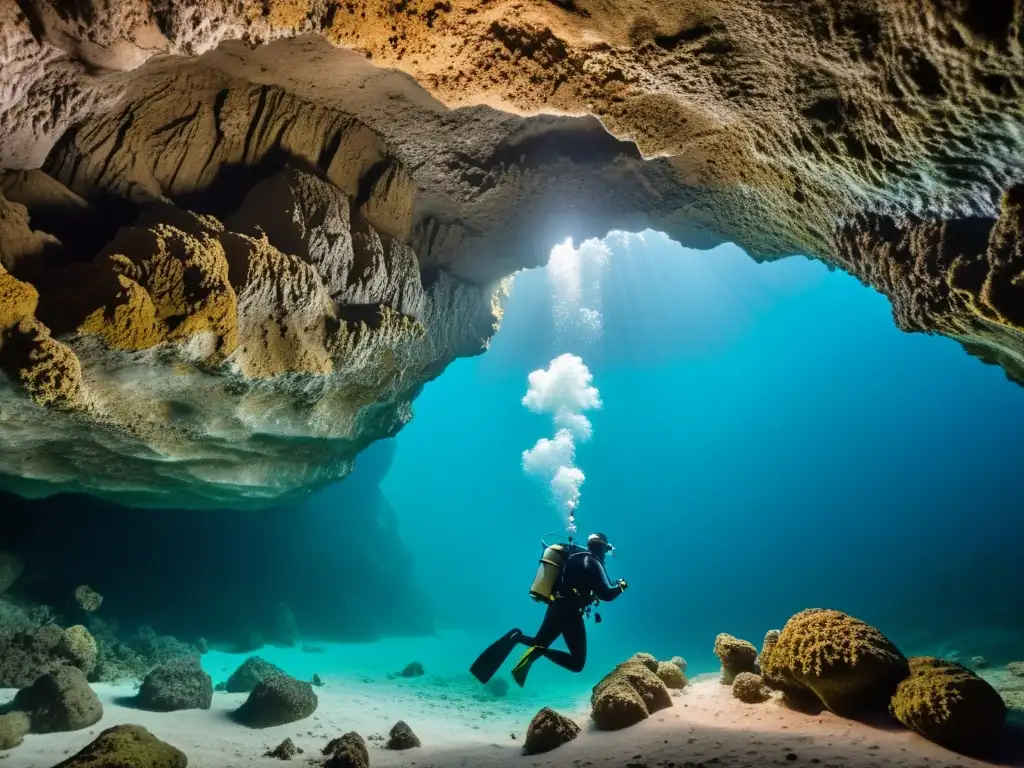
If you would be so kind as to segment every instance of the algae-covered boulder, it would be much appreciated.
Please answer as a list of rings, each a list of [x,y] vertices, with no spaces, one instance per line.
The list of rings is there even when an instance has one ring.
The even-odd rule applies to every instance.
[[[103,597],[97,592],[87,585],[79,585],[74,592],[75,599],[84,612],[91,613],[99,609],[103,601]]]
[[[290,760],[297,755],[303,753],[302,749],[296,746],[291,738],[286,738],[274,748],[264,753],[263,757],[270,757],[282,760]]]
[[[650,667],[646,654],[639,654],[616,666],[594,688],[591,696],[592,718],[599,729],[614,730],[632,725],[657,711],[672,706],[672,700],[666,685]],[[654,661],[655,670],[658,664]]]
[[[683,671],[679,666],[671,662],[659,662],[656,673],[668,689],[684,689],[687,683],[687,680]]]
[[[0,716],[0,750],[8,750],[18,746],[22,743],[24,736],[30,731],[30,719],[26,713],[15,711]]]
[[[94,740],[73,756],[53,768],[187,768],[188,758],[178,749],[158,739],[146,729],[137,725],[118,725],[102,731]]]
[[[653,655],[645,652],[638,652],[628,659],[626,663],[639,663],[656,673],[658,668],[658,661]]]
[[[152,670],[144,679],[137,695],[138,706],[146,710],[168,712],[189,709],[209,709],[212,703],[213,687],[211,677],[202,669],[199,659],[192,657],[183,657],[166,662]]]
[[[599,730],[617,730],[634,725],[649,717],[649,712],[641,696],[633,687],[623,680],[619,680],[606,686],[592,704],[591,718]]]
[[[253,656],[246,659],[227,680],[225,690],[231,693],[249,693],[261,682],[269,677],[276,675],[285,675],[284,671],[258,656]]]
[[[101,719],[103,712],[102,705],[79,668],[71,666],[63,666],[39,678],[31,685],[19,691],[14,698],[12,709],[26,713],[30,717],[32,733],[44,733],[74,731],[92,726]]]
[[[339,737],[331,740],[321,752],[328,758],[322,768],[369,768],[369,752],[362,737],[357,732],[349,732]]]
[[[736,675],[732,685],[732,693],[735,698],[746,703],[760,703],[766,701],[769,697],[769,691],[764,684],[761,676],[748,672],[742,672]]]
[[[504,698],[508,694],[510,686],[507,680],[499,676],[497,676],[488,681],[485,688],[491,695],[497,698]]]
[[[835,610],[808,609],[793,616],[786,624],[776,640],[762,651],[761,667],[765,680],[788,695],[810,692],[828,709],[839,715],[852,717],[873,712],[884,711],[898,684],[909,675],[909,666],[906,658],[880,631],[860,620]]]
[[[580,727],[573,721],[549,708],[545,707],[538,712],[531,721],[528,727],[524,744],[523,753],[527,755],[539,754],[550,751],[576,738],[580,732]]]
[[[715,637],[714,652],[720,661],[722,667],[721,680],[723,684],[731,685],[737,675],[743,672],[754,672],[758,654],[754,645],[747,641],[739,639],[726,633],[721,633]]]
[[[671,658],[670,663],[676,666],[685,674],[687,667],[687,663],[683,657],[679,656],[675,656]]]
[[[57,651],[64,635],[61,628],[52,623],[38,628],[21,631],[0,637],[0,688],[23,688],[29,685],[42,675],[66,665],[68,661]]]
[[[280,674],[269,677],[256,685],[247,699],[235,713],[236,719],[241,723],[253,728],[261,728],[282,725],[307,718],[317,709],[318,699],[310,683],[297,680],[287,675]]]
[[[997,691],[987,682],[962,665],[932,657],[916,657],[909,660],[910,675],[899,683],[890,705],[891,714],[904,725],[930,740],[952,750],[966,754],[986,754],[998,744],[1007,714],[1007,707]]]
[[[81,625],[75,625],[64,630],[60,641],[57,646],[57,652],[81,670],[88,677],[92,675],[96,667],[99,651],[95,639],[86,627]]]
[[[420,739],[414,733],[409,725],[403,721],[398,721],[390,730],[386,748],[393,750],[403,750],[421,747]]]

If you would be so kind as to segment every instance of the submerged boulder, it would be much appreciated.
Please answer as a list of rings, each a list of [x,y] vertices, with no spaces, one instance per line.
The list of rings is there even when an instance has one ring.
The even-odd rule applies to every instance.
[[[670,663],[676,666],[685,674],[687,667],[687,663],[683,657],[679,656],[675,656],[670,659]]]
[[[659,662],[656,673],[668,689],[683,689],[687,684],[687,680],[681,667],[671,662]]]
[[[523,753],[527,755],[539,754],[550,751],[576,738],[580,732],[580,727],[573,721],[549,708],[545,707],[538,712],[531,721],[528,727],[524,744]]]
[[[30,718],[23,712],[15,711],[0,716],[0,750],[8,750],[18,746],[22,743],[24,736],[30,731]]]
[[[166,662],[152,670],[144,679],[137,695],[137,703],[143,709],[166,712],[189,709],[209,709],[212,703],[213,691],[212,678],[202,669],[199,659],[192,657],[184,657]]]
[[[916,657],[909,660],[910,675],[899,683],[890,705],[891,714],[904,725],[930,740],[952,750],[966,754],[982,755],[990,751],[998,744],[1007,714],[1006,704],[995,689],[987,682],[962,665],[932,657]]]
[[[639,654],[616,666],[593,688],[591,697],[592,717],[597,727],[603,730],[615,730],[633,725],[659,710],[672,706],[672,699],[665,684],[651,668],[652,657],[648,659],[649,654]],[[653,666],[657,670],[657,661],[653,660]]]
[[[285,675],[284,671],[258,656],[253,656],[246,659],[229,678],[225,685],[225,691],[233,693],[249,693],[261,682],[267,678],[276,675]]]
[[[75,666],[82,670],[86,677],[90,677],[96,668],[99,652],[96,640],[85,626],[75,625],[64,630],[61,639],[56,648],[57,652]]]
[[[788,621],[777,638],[761,651],[761,668],[767,682],[795,699],[809,691],[829,710],[841,716],[853,717],[867,713],[884,711],[897,686],[910,672],[907,659],[880,631],[860,620],[835,610],[809,609],[795,615]]]
[[[406,667],[400,672],[400,676],[407,678],[423,676],[425,672],[423,665],[417,661],[413,661],[406,665]]]
[[[761,676],[748,672],[740,672],[735,678],[732,685],[732,693],[735,698],[746,703],[760,703],[766,701],[769,697],[769,689],[765,686]]]
[[[295,745],[291,738],[286,738],[274,748],[264,753],[264,757],[271,757],[283,760],[289,760],[298,754],[302,754],[303,750]]]
[[[318,705],[318,699],[310,683],[297,680],[287,675],[281,674],[269,677],[256,685],[247,699],[235,713],[236,719],[243,724],[253,728],[261,728],[282,725],[304,719],[312,715]]]
[[[19,691],[13,701],[12,709],[26,713],[31,720],[31,733],[44,733],[74,731],[92,726],[101,719],[103,712],[102,705],[79,668],[71,666],[63,666],[39,678],[31,685]]]
[[[364,739],[356,732],[348,732],[342,736],[331,740],[321,753],[328,757],[322,768],[369,768],[369,754]]]
[[[497,698],[502,698],[507,696],[510,686],[508,682],[504,677],[497,676],[490,679],[484,688],[493,696]]]
[[[158,739],[146,729],[137,725],[118,725],[105,730],[75,755],[60,763],[53,768],[187,768],[188,758],[178,749]]]
[[[41,676],[67,664],[67,660],[57,651],[63,637],[61,628],[52,623],[38,628],[16,632],[0,638],[0,688],[24,688]]]
[[[731,685],[738,674],[745,672],[752,673],[756,670],[757,650],[753,644],[726,633],[721,633],[715,637],[714,652],[721,664],[721,683]]]
[[[420,739],[417,737],[408,724],[403,721],[398,721],[390,730],[386,748],[393,750],[403,750],[421,747]]]

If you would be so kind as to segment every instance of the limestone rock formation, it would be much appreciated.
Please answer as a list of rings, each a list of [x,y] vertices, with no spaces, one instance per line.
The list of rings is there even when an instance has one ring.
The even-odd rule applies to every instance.
[[[264,728],[286,724],[307,718],[317,709],[318,699],[310,683],[297,680],[287,675],[280,674],[271,676],[257,684],[241,707],[235,713],[235,717],[239,722],[252,728]]]
[[[523,753],[527,755],[541,754],[552,750],[576,738],[579,734],[581,729],[575,722],[545,706],[536,714],[529,724],[524,742]]]
[[[907,659],[880,631],[858,619],[834,610],[808,609],[790,617],[776,640],[766,643],[761,655],[761,666],[765,682],[782,690],[784,694],[798,698],[803,694],[812,693],[825,707],[839,715],[851,717],[884,710],[897,685],[910,674]]]
[[[4,485],[29,495],[69,488],[152,506],[252,506],[345,476],[361,448],[407,423],[415,394],[454,358],[481,351],[500,316],[499,281],[517,269],[542,263],[555,239],[653,227],[694,248],[734,241],[760,260],[804,252],[850,272],[889,296],[900,328],[950,335],[972,353],[1024,382],[1020,138],[1024,117],[1018,1],[824,0],[813,5],[760,0],[677,2],[651,5],[515,0],[344,4],[278,0],[227,4],[26,0],[0,8],[0,167],[12,169],[0,179],[0,398],[7,416],[0,448]]]
[[[102,705],[95,693],[90,687],[83,673],[76,667],[64,666],[38,678],[33,684],[18,691],[13,701],[13,709],[25,713],[30,719],[32,733],[46,733],[81,730],[95,724],[101,719],[103,712]]]
[[[137,725],[118,725],[102,731],[95,739],[74,755],[58,764],[55,768],[111,768],[115,766],[130,766],[134,768],[187,768],[188,758],[178,749],[158,739],[146,729]]]
[[[739,673],[746,672],[750,673],[754,671],[758,654],[756,648],[750,642],[736,638],[726,633],[721,633],[716,636],[714,647],[714,652],[721,664],[721,683],[731,685]]]
[[[164,663],[152,670],[144,679],[137,695],[138,707],[155,711],[168,712],[186,709],[209,709],[212,703],[213,689],[211,677],[202,669],[199,659],[195,657],[184,657]]]
[[[419,738],[415,734],[407,723],[403,721],[398,721],[389,732],[386,748],[394,750],[403,750],[420,747],[421,743]]]
[[[734,697],[746,703],[760,703],[769,699],[770,693],[761,676],[750,672],[740,672],[735,677],[732,683],[732,692]]]
[[[323,748],[322,754],[328,757],[323,768],[368,768],[370,763],[368,750],[362,737],[357,732],[348,732],[340,737],[333,739]]]
[[[612,730],[627,727],[647,718],[650,714],[672,706],[672,700],[666,685],[650,667],[649,662],[654,658],[648,654],[637,654],[628,660],[618,665],[593,688],[591,696],[592,718],[599,729]],[[655,670],[658,664],[654,661]]]
[[[1007,713],[1006,704],[991,685],[960,664],[931,657],[910,658],[910,675],[900,683],[892,699],[891,712],[902,724],[931,740],[950,749],[968,754],[984,754],[997,748]]]
[[[284,674],[283,670],[257,656],[253,656],[246,659],[232,674],[226,682],[225,691],[233,693],[249,693],[261,682],[271,676]]]

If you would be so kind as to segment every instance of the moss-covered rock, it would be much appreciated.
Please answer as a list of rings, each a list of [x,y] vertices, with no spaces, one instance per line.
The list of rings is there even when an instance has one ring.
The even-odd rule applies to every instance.
[[[666,685],[650,667],[649,654],[639,654],[616,666],[594,688],[591,696],[592,718],[599,729],[612,730],[633,725],[659,710],[672,706],[672,700]]]
[[[683,657],[679,656],[675,656],[671,658],[670,662],[676,666],[685,674],[687,667],[687,663]]]
[[[30,719],[26,713],[15,711],[0,716],[0,750],[8,750],[18,746],[22,743],[24,736],[30,729]]]
[[[651,671],[656,673],[658,668],[659,663],[656,658],[652,654],[644,652],[638,652],[628,659],[626,663],[632,662],[641,664],[646,667]]]
[[[414,733],[409,725],[403,721],[398,721],[390,730],[388,739],[386,745],[386,749],[397,750],[403,750],[421,747],[420,739]]]
[[[714,652],[719,659],[722,667],[721,680],[723,684],[731,685],[737,675],[743,672],[754,673],[756,666],[757,650],[753,644],[726,633],[721,633],[715,637]]]
[[[144,679],[137,695],[138,707],[149,710],[166,712],[190,709],[209,709],[212,703],[213,691],[212,678],[202,669],[199,659],[194,657],[181,657],[164,663],[152,670]]]
[[[550,751],[576,738],[580,732],[580,727],[573,721],[549,708],[545,707],[538,712],[531,721],[527,730],[523,751],[527,755],[539,754]]]
[[[287,675],[281,674],[269,677],[256,685],[245,702],[235,713],[236,719],[241,723],[253,728],[261,728],[282,725],[304,719],[312,715],[318,705],[318,699],[310,683],[297,680]]]
[[[66,665],[67,661],[57,650],[63,636],[61,628],[53,623],[44,626],[13,633],[0,638],[0,688],[24,688],[41,676]]]
[[[79,668],[71,666],[63,666],[39,678],[31,685],[19,691],[13,701],[12,708],[29,715],[32,733],[44,733],[74,731],[92,726],[101,719],[103,712],[102,705]]]
[[[761,676],[748,672],[742,672],[736,675],[732,685],[732,693],[735,698],[746,703],[760,703],[766,701],[769,697],[769,691],[764,684]]]
[[[910,674],[907,658],[880,631],[860,620],[835,610],[808,609],[793,616],[786,624],[776,640],[761,651],[761,668],[766,680],[787,695],[797,697],[804,692],[810,692],[828,709],[839,715],[853,717],[874,712],[884,711],[898,684]]]
[[[910,675],[899,683],[890,705],[891,713],[904,725],[930,740],[952,750],[967,754],[986,754],[998,744],[1006,718],[1007,707],[997,691],[987,682],[960,664],[931,657],[917,657],[909,659]]]
[[[687,684],[687,679],[682,669],[677,665],[671,662],[659,662],[656,674],[669,689],[683,689]]]
[[[631,726],[649,717],[649,713],[639,693],[624,680],[618,680],[606,686],[592,704],[591,718],[600,730],[617,730]]]
[[[369,768],[369,754],[364,739],[356,732],[349,732],[339,737],[331,740],[321,752],[328,758],[324,764],[323,768]]]
[[[187,768],[188,758],[178,749],[158,739],[146,729],[137,725],[119,725],[105,730],[93,741],[73,756],[59,764],[54,768]]]
[[[96,667],[99,653],[96,640],[84,625],[75,625],[64,630],[60,641],[57,646],[57,652],[75,666],[82,670],[87,678],[92,675]]]
[[[285,675],[284,671],[258,656],[253,656],[246,659],[232,674],[226,682],[225,691],[233,693],[249,693],[261,682],[269,677],[277,675]]]

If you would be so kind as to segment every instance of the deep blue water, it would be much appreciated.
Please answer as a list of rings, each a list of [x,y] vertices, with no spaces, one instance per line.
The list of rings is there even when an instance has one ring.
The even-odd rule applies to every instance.
[[[601,311],[602,333],[596,337],[583,322],[557,322],[548,269],[522,273],[515,280],[501,329],[486,354],[454,363],[415,403],[415,418],[397,438],[397,457],[381,488],[397,512],[401,534],[414,553],[414,567],[442,627],[462,627],[497,634],[514,625],[533,631],[543,611],[527,597],[544,532],[564,529],[541,481],[522,472],[520,453],[553,431],[550,417],[531,413],[521,403],[530,373],[565,351],[582,356],[602,397],[603,409],[589,412],[594,438],[578,446],[576,463],[586,474],[578,516],[581,533],[602,529],[618,548],[609,573],[629,579],[630,591],[603,610],[604,623],[589,626],[592,669],[640,650],[685,656],[697,672],[715,668],[711,647],[716,633],[726,631],[755,642],[805,606],[835,607],[876,624],[909,653],[937,648],[1000,658],[1024,655],[1024,617],[1019,610],[1024,540],[1019,477],[1024,461],[1024,391],[944,338],[905,334],[894,328],[887,300],[850,277],[800,257],[758,266],[733,245],[702,253],[685,249],[658,234],[608,239],[609,259],[603,270],[584,258],[582,304]],[[593,290],[594,272],[602,270],[600,291]]]

